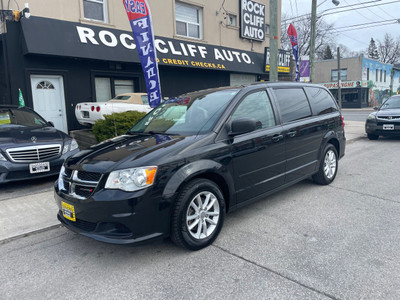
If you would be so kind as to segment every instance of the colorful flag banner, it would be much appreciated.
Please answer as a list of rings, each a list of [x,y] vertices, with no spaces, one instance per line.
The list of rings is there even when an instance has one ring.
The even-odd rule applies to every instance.
[[[25,105],[25,104],[21,90],[19,88],[19,105],[20,107],[24,107]]]
[[[296,63],[296,81],[299,81],[299,71],[298,52],[298,44],[297,33],[295,27],[291,24],[290,24],[287,32],[289,36],[291,42]]]
[[[146,0],[138,0],[134,1],[130,0],[122,0],[130,22],[134,38],[139,55],[144,74],[146,87],[150,106],[155,107],[159,105],[161,101],[161,91],[158,68],[155,46],[153,29],[150,10]]]

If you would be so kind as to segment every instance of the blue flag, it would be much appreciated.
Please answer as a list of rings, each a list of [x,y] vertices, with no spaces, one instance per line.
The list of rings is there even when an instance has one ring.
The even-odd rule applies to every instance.
[[[122,0],[129,19],[141,63],[144,74],[146,87],[150,106],[155,107],[159,105],[161,101],[161,91],[158,68],[157,59],[154,40],[154,36],[150,10],[146,0],[138,0],[134,1],[130,0]]]

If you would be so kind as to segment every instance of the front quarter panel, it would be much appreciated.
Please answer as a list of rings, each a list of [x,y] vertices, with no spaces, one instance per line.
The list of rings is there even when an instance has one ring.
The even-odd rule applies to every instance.
[[[214,174],[218,175],[224,179],[228,186],[230,198],[234,192],[233,180],[229,172],[225,171],[227,167],[222,164],[212,160],[203,159],[188,164],[183,166],[170,178],[165,187],[163,193],[163,198],[170,198],[174,196],[178,191],[181,185],[202,174]]]

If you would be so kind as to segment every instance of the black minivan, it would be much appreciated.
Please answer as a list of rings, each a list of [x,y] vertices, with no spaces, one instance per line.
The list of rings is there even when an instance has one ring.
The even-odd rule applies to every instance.
[[[338,170],[338,160],[344,155],[345,149],[344,125],[341,113],[334,99],[327,89],[318,85],[294,83],[261,83],[242,87],[226,87],[193,92],[164,102],[149,113],[124,135],[101,143],[81,152],[66,160],[55,185],[55,197],[59,208],[58,219],[69,229],[100,241],[120,244],[137,243],[151,239],[169,236],[176,244],[192,250],[197,250],[209,245],[216,239],[223,225],[225,214],[311,176],[316,183],[326,185],[334,180]]]

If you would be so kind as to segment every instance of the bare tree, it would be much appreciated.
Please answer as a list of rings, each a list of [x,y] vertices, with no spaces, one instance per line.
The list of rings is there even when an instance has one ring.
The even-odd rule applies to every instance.
[[[400,58],[400,40],[399,36],[396,41],[392,36],[387,33],[386,33],[383,41],[378,41],[378,50],[380,57],[381,62],[386,63],[393,64],[399,62]]]
[[[290,24],[292,23],[296,29],[298,38],[299,57],[310,54],[311,17],[305,17],[291,22],[290,20],[286,15],[282,17],[283,20],[281,24],[281,47],[287,50],[291,49],[290,39],[287,33],[287,30]],[[328,45],[332,48],[335,43],[336,35],[332,29],[334,25],[326,23],[323,18],[319,18],[317,22],[316,29],[316,34],[315,49],[317,58],[322,58],[325,50]]]

